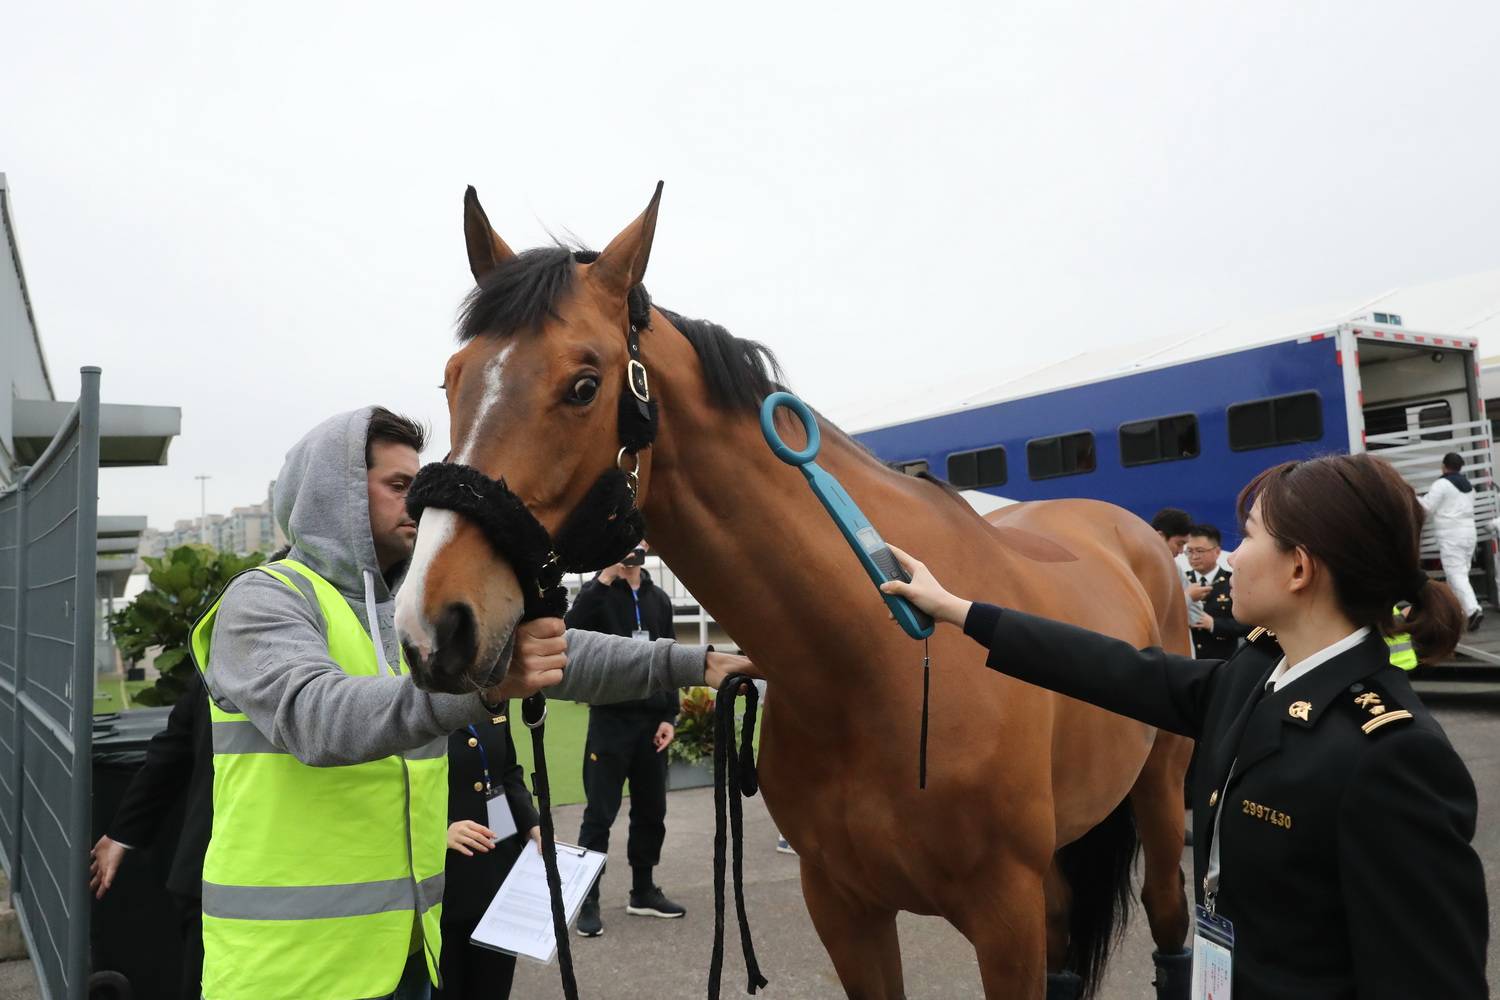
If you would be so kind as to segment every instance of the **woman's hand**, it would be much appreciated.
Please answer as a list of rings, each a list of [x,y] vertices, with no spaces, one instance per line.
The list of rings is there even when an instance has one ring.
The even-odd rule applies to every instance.
[[[925,565],[894,545],[888,546],[911,579],[909,583],[892,580],[881,585],[882,593],[903,597],[919,609],[941,622],[947,622],[962,628],[973,603],[956,597],[941,586]]]
[[[469,820],[459,820],[449,826],[447,834],[447,845],[449,849],[454,850],[466,856],[473,856],[474,852],[489,853],[496,838],[492,831],[479,823]]]

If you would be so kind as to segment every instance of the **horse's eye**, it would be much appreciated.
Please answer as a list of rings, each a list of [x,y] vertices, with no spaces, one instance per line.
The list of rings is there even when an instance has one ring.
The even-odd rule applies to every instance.
[[[585,376],[578,379],[573,385],[568,396],[568,402],[580,405],[584,405],[592,402],[598,393],[599,381],[595,376]]]

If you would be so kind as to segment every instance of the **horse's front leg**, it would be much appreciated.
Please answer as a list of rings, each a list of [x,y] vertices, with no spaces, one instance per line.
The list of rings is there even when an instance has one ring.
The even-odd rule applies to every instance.
[[[876,907],[856,897],[808,859],[802,858],[801,870],[803,897],[816,930],[833,963],[846,994],[852,1000],[904,1000],[904,986],[895,911]]]

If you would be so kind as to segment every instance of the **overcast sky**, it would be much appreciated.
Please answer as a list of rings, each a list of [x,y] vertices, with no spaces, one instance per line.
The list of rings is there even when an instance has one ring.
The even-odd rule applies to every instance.
[[[377,401],[431,421],[441,456],[448,426],[439,385],[458,303],[470,284],[461,232],[461,192],[474,183],[498,231],[515,248],[546,243],[549,229],[601,246],[643,208],[657,179],[667,181],[647,283],[657,301],[772,345],[796,389],[837,420],[906,385],[1028,368],[1094,346],[1500,266],[1500,5],[1387,3],[871,4],[517,4],[470,4],[12,4],[0,20],[0,169],[8,174],[33,304],[58,395],[73,398],[80,364],[102,365],[105,401],[181,405],[184,425],[166,467],[101,473],[101,514],[147,513],[155,527],[198,512],[197,474],[208,474],[210,511],[258,500],[294,439],[329,412]]]

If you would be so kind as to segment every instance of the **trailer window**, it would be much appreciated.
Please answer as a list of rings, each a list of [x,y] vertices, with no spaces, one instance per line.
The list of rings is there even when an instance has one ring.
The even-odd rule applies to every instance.
[[[1172,416],[1132,422],[1121,425],[1119,429],[1119,444],[1122,464],[1127,467],[1194,458],[1199,454],[1198,420],[1194,414],[1180,414]]]
[[[1004,446],[994,446],[988,448],[950,454],[947,460],[947,478],[950,484],[960,489],[984,488],[1004,485],[1007,481],[1007,464]]]
[[[1227,411],[1229,442],[1232,450],[1241,451],[1319,440],[1323,437],[1322,414],[1319,395],[1315,392],[1305,392],[1231,405]]]
[[[925,460],[911,460],[909,461],[900,461],[893,463],[895,469],[905,475],[914,477],[929,471],[929,463]]]
[[[1093,472],[1096,467],[1096,457],[1094,437],[1091,432],[1079,432],[1064,435],[1035,439],[1027,443],[1028,473],[1031,479],[1038,480]]]

